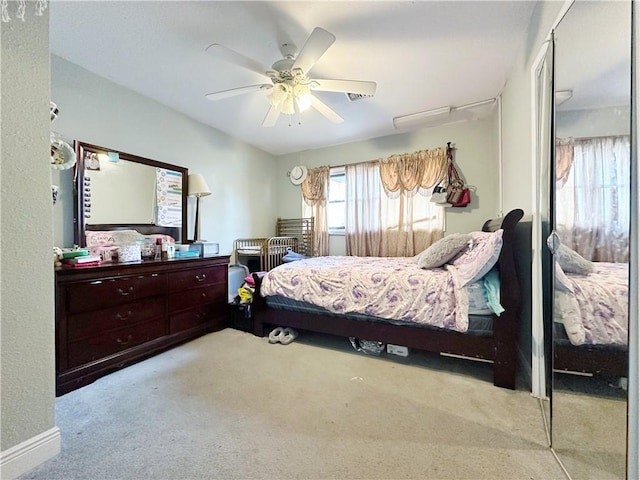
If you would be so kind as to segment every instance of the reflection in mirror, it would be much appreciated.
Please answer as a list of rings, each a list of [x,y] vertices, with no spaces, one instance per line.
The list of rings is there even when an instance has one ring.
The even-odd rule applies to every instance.
[[[75,243],[81,246],[86,244],[85,231],[95,229],[96,225],[118,226],[129,225],[138,230],[152,226],[157,227],[177,228],[179,233],[176,240],[186,243],[186,224],[187,202],[187,182],[188,172],[186,168],[76,141],[76,152],[78,160],[76,167]]]
[[[551,217],[553,212],[551,208],[550,170],[552,170],[551,153],[553,133],[552,129],[553,83],[552,71],[553,61],[553,41],[548,41],[543,56],[537,67],[535,79],[536,91],[536,111],[535,109],[537,140],[536,146],[537,164],[540,169],[536,176],[538,180],[537,189],[538,195],[537,200],[540,217],[539,221],[540,231],[536,230],[535,234],[542,246],[550,233]],[[535,344],[545,346],[543,351],[534,352],[534,357],[545,358],[545,367],[543,371],[532,371],[532,375],[536,376],[540,385],[544,386],[544,391],[536,392],[541,399],[541,407],[548,440],[550,445],[551,418],[550,405],[551,379],[551,356],[550,341],[535,342]],[[542,282],[542,303],[548,308],[552,303],[552,277],[550,265],[552,264],[551,254],[548,248],[541,248],[540,252],[542,269],[540,273]],[[551,339],[551,330],[546,321],[543,326],[532,325],[532,332],[534,338]],[[532,370],[536,370],[536,362],[533,362]],[[547,318],[551,315],[545,312],[543,317]],[[540,299],[535,303],[540,304]]]
[[[556,29],[554,79],[556,95],[555,134],[555,186],[554,219],[561,245],[555,254],[553,320],[553,350],[552,447],[572,478],[624,478],[626,461],[626,408],[629,275],[630,187],[631,1],[603,2],[575,1]]]

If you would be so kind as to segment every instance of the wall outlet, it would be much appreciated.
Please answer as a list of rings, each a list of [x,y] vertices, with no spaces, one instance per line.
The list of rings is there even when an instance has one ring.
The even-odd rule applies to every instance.
[[[387,344],[387,351],[388,353],[405,357],[409,356],[408,355],[408,348],[409,347],[392,344]]]

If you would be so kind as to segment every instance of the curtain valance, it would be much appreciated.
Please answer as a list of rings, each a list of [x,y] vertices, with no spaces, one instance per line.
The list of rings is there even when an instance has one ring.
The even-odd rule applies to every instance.
[[[317,204],[324,204],[326,201],[326,190],[328,182],[330,170],[330,166],[322,166],[316,168],[310,169],[306,178],[301,185],[302,193],[304,200],[309,206],[313,206]]]
[[[565,184],[572,166],[574,157],[574,145],[575,143],[574,138],[569,138],[563,139],[557,138],[556,141],[555,153],[556,157],[555,163],[556,173],[556,179],[559,183],[560,187]]]
[[[434,186],[445,176],[447,164],[445,148],[439,147],[431,150],[425,150],[404,154],[396,154],[384,159],[379,160],[380,176],[385,191],[390,192],[406,191],[410,192],[420,188],[426,189]]]

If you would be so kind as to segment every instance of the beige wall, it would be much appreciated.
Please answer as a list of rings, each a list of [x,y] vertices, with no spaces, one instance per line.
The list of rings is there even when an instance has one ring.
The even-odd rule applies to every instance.
[[[556,137],[563,138],[572,137],[589,137],[604,136],[629,135],[630,131],[630,106],[577,110],[561,111],[556,114]]]
[[[275,157],[232,138],[155,101],[113,83],[59,57],[51,55],[51,95],[61,111],[52,128],[70,143],[77,140],[189,168],[189,173],[203,173],[213,194],[202,198],[200,204],[202,239],[220,243],[220,253],[231,253],[234,238],[269,235],[275,230],[276,194]],[[60,186],[59,200],[54,209],[54,243],[59,246],[73,245],[73,223],[72,170],[54,172],[54,182]],[[190,239],[193,226],[193,199],[190,199]]]
[[[39,17],[29,13],[25,23],[17,20],[1,24],[1,159],[0,244],[1,266],[0,289],[1,333],[0,363],[1,413],[0,417],[1,433],[0,449],[4,451],[54,428],[54,306],[52,252],[52,212],[49,140],[49,14]]]
[[[502,95],[502,133],[503,175],[504,211],[521,207],[527,215],[532,213],[532,196],[534,185],[538,185],[532,175],[532,139],[531,74],[531,68],[536,56],[543,45],[557,16],[564,4],[564,1],[545,1],[537,4],[533,12],[526,42],[519,53],[513,69],[510,73]]]
[[[280,156],[277,163],[278,207],[278,216],[292,218],[299,217],[302,211],[300,187],[292,185],[287,176],[287,172],[295,165],[303,165],[312,168],[323,165],[339,165],[367,161],[386,157],[392,154],[444,147],[449,140],[456,145],[456,163],[469,184],[476,187],[470,206],[463,208],[446,208],[446,233],[465,232],[480,228],[486,219],[496,216],[498,208],[498,173],[496,108],[493,116],[479,121],[423,129],[419,131],[388,136],[347,144]],[[344,237],[332,237],[330,244],[330,255],[341,255],[345,253]]]

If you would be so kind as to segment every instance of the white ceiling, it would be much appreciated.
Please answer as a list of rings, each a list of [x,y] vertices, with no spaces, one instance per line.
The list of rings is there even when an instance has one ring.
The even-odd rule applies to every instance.
[[[555,90],[571,90],[573,94],[572,98],[560,106],[558,110],[577,110],[617,106],[629,108],[631,99],[631,3],[622,1],[607,2],[579,0],[575,1],[555,30]]]
[[[393,118],[445,106],[460,106],[495,97],[501,92],[520,48],[523,44],[535,2],[519,1],[351,1],[347,2],[313,1],[288,2],[150,1],[74,1],[52,0],[50,4],[51,52],[114,82],[155,100],[232,136],[276,155],[367,139],[401,132],[393,127]],[[260,126],[269,106],[264,90],[213,102],[204,98],[206,93],[264,82],[264,77],[221,60],[204,49],[212,43],[219,43],[267,66],[282,58],[279,45],[293,42],[300,49],[316,25],[336,35],[337,39],[310,71],[313,77],[376,81],[378,87],[374,97],[350,102],[343,93],[315,92],[317,96],[345,119],[344,123],[334,125],[313,109],[300,115],[301,126],[294,117],[290,127],[288,115],[281,115],[275,127],[267,128]]]

